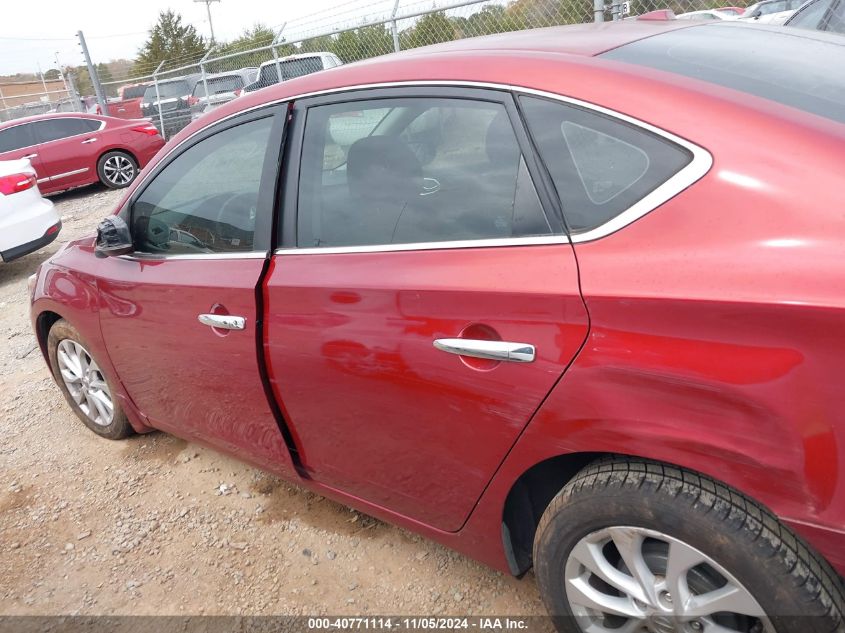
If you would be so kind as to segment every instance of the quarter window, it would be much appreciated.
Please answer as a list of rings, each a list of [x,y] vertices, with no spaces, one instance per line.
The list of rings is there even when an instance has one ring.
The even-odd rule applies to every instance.
[[[691,161],[693,155],[689,151],[653,133],[610,117],[577,107],[534,97],[520,97],[529,129],[549,170],[570,229],[574,232],[584,232],[600,226],[623,212],[673,176]]]
[[[499,103],[457,99],[415,98],[392,98],[312,107],[308,110],[303,144],[297,219],[297,245],[303,247],[408,244],[428,242],[548,235],[552,233],[538,199],[505,107]]]
[[[253,250],[256,214],[261,177],[272,125],[272,116],[224,130],[193,145],[164,168],[144,190],[133,205],[131,225],[137,252],[158,254],[236,253]]]

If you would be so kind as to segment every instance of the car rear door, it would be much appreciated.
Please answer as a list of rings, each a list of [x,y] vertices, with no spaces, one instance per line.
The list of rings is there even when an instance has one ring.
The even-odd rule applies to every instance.
[[[96,165],[103,142],[99,135],[106,124],[101,120],[76,117],[45,118],[33,123],[33,132],[39,143],[39,157],[51,190],[63,189],[89,183],[96,179]]]
[[[133,402],[154,427],[227,450],[277,473],[285,473],[291,464],[280,428],[264,389],[257,337],[261,319],[255,291],[267,261],[285,110],[281,107],[261,109],[226,121],[200,133],[175,148],[140,185],[120,214],[130,224],[135,250],[131,255],[103,258],[97,281],[101,299],[101,331],[117,374]]]
[[[46,180],[47,176],[39,155],[39,149],[33,131],[33,124],[29,122],[10,126],[0,130],[0,160],[17,160],[23,158],[28,159],[35,170],[38,178],[39,186],[43,190],[43,184]]]
[[[276,250],[265,285],[267,359],[270,381],[289,421],[302,468],[317,481],[442,530],[458,530],[517,437],[584,342],[589,324],[580,292],[574,252],[545,187],[510,95],[505,92],[427,87],[369,90],[302,100],[295,105],[287,176],[280,250]]]

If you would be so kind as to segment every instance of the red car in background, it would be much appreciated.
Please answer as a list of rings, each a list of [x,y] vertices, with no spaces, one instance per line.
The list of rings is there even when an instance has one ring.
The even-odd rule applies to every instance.
[[[129,120],[77,113],[54,113],[13,120],[0,124],[0,160],[29,159],[37,174],[39,188],[42,193],[50,193],[99,182],[110,188],[123,188],[132,183],[141,169],[146,165],[165,143],[156,128],[146,120]]]
[[[139,83],[120,87],[117,98],[113,100],[108,101],[109,116],[124,119],[139,119],[143,117],[141,106],[142,98],[146,89],[149,84],[145,84]]]
[[[826,633],[843,631],[845,552],[845,190],[841,181],[845,154],[845,74],[831,72],[831,62],[845,57],[845,42],[822,34],[740,24],[632,20],[511,33],[447,43],[316,73],[240,97],[191,124],[171,141],[94,235],[69,243],[31,277],[32,325],[58,387],[83,424],[106,439],[159,429],[229,452],[312,490],[426,535],[515,576],[533,568],[542,597],[560,630],[595,633]]]

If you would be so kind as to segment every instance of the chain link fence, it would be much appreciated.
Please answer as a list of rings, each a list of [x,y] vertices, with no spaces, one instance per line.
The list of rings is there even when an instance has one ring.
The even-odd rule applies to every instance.
[[[623,19],[658,9],[671,9],[677,14],[725,6],[724,0],[615,0],[609,5],[603,0],[385,0],[346,0],[324,11],[274,27],[275,37],[262,47],[239,49],[231,44],[215,47],[202,54],[167,60],[156,66],[136,64],[122,76],[101,83],[106,97],[108,114],[124,118],[150,118],[168,139],[193,119],[243,93],[308,73],[377,56],[468,37],[560,25]],[[74,108],[65,101],[72,101],[76,91],[52,90],[29,103],[2,107],[0,119],[22,116],[22,109],[30,108],[27,114],[59,108]],[[80,111],[87,105],[78,101]]]
[[[67,82],[63,77],[60,81],[44,80],[23,81],[0,83],[0,123],[18,118],[51,112],[71,112],[84,110],[84,104],[79,98],[77,92]]]

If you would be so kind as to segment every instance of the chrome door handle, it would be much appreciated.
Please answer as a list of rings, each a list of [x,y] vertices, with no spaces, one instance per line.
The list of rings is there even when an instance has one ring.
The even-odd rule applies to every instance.
[[[31,159],[37,157],[37,153],[31,153],[33,154],[29,154],[22,157],[24,159]]]
[[[198,321],[203,324],[214,328],[232,330],[241,330],[245,329],[246,318],[239,316],[211,314],[199,314]]]
[[[511,342],[455,338],[437,339],[433,342],[434,347],[442,351],[458,355],[503,361],[520,362],[533,362],[535,358],[535,348],[532,344]]]
[[[82,144],[88,144],[96,142],[98,140],[95,136],[94,138],[90,138],[85,140],[80,143]]]

